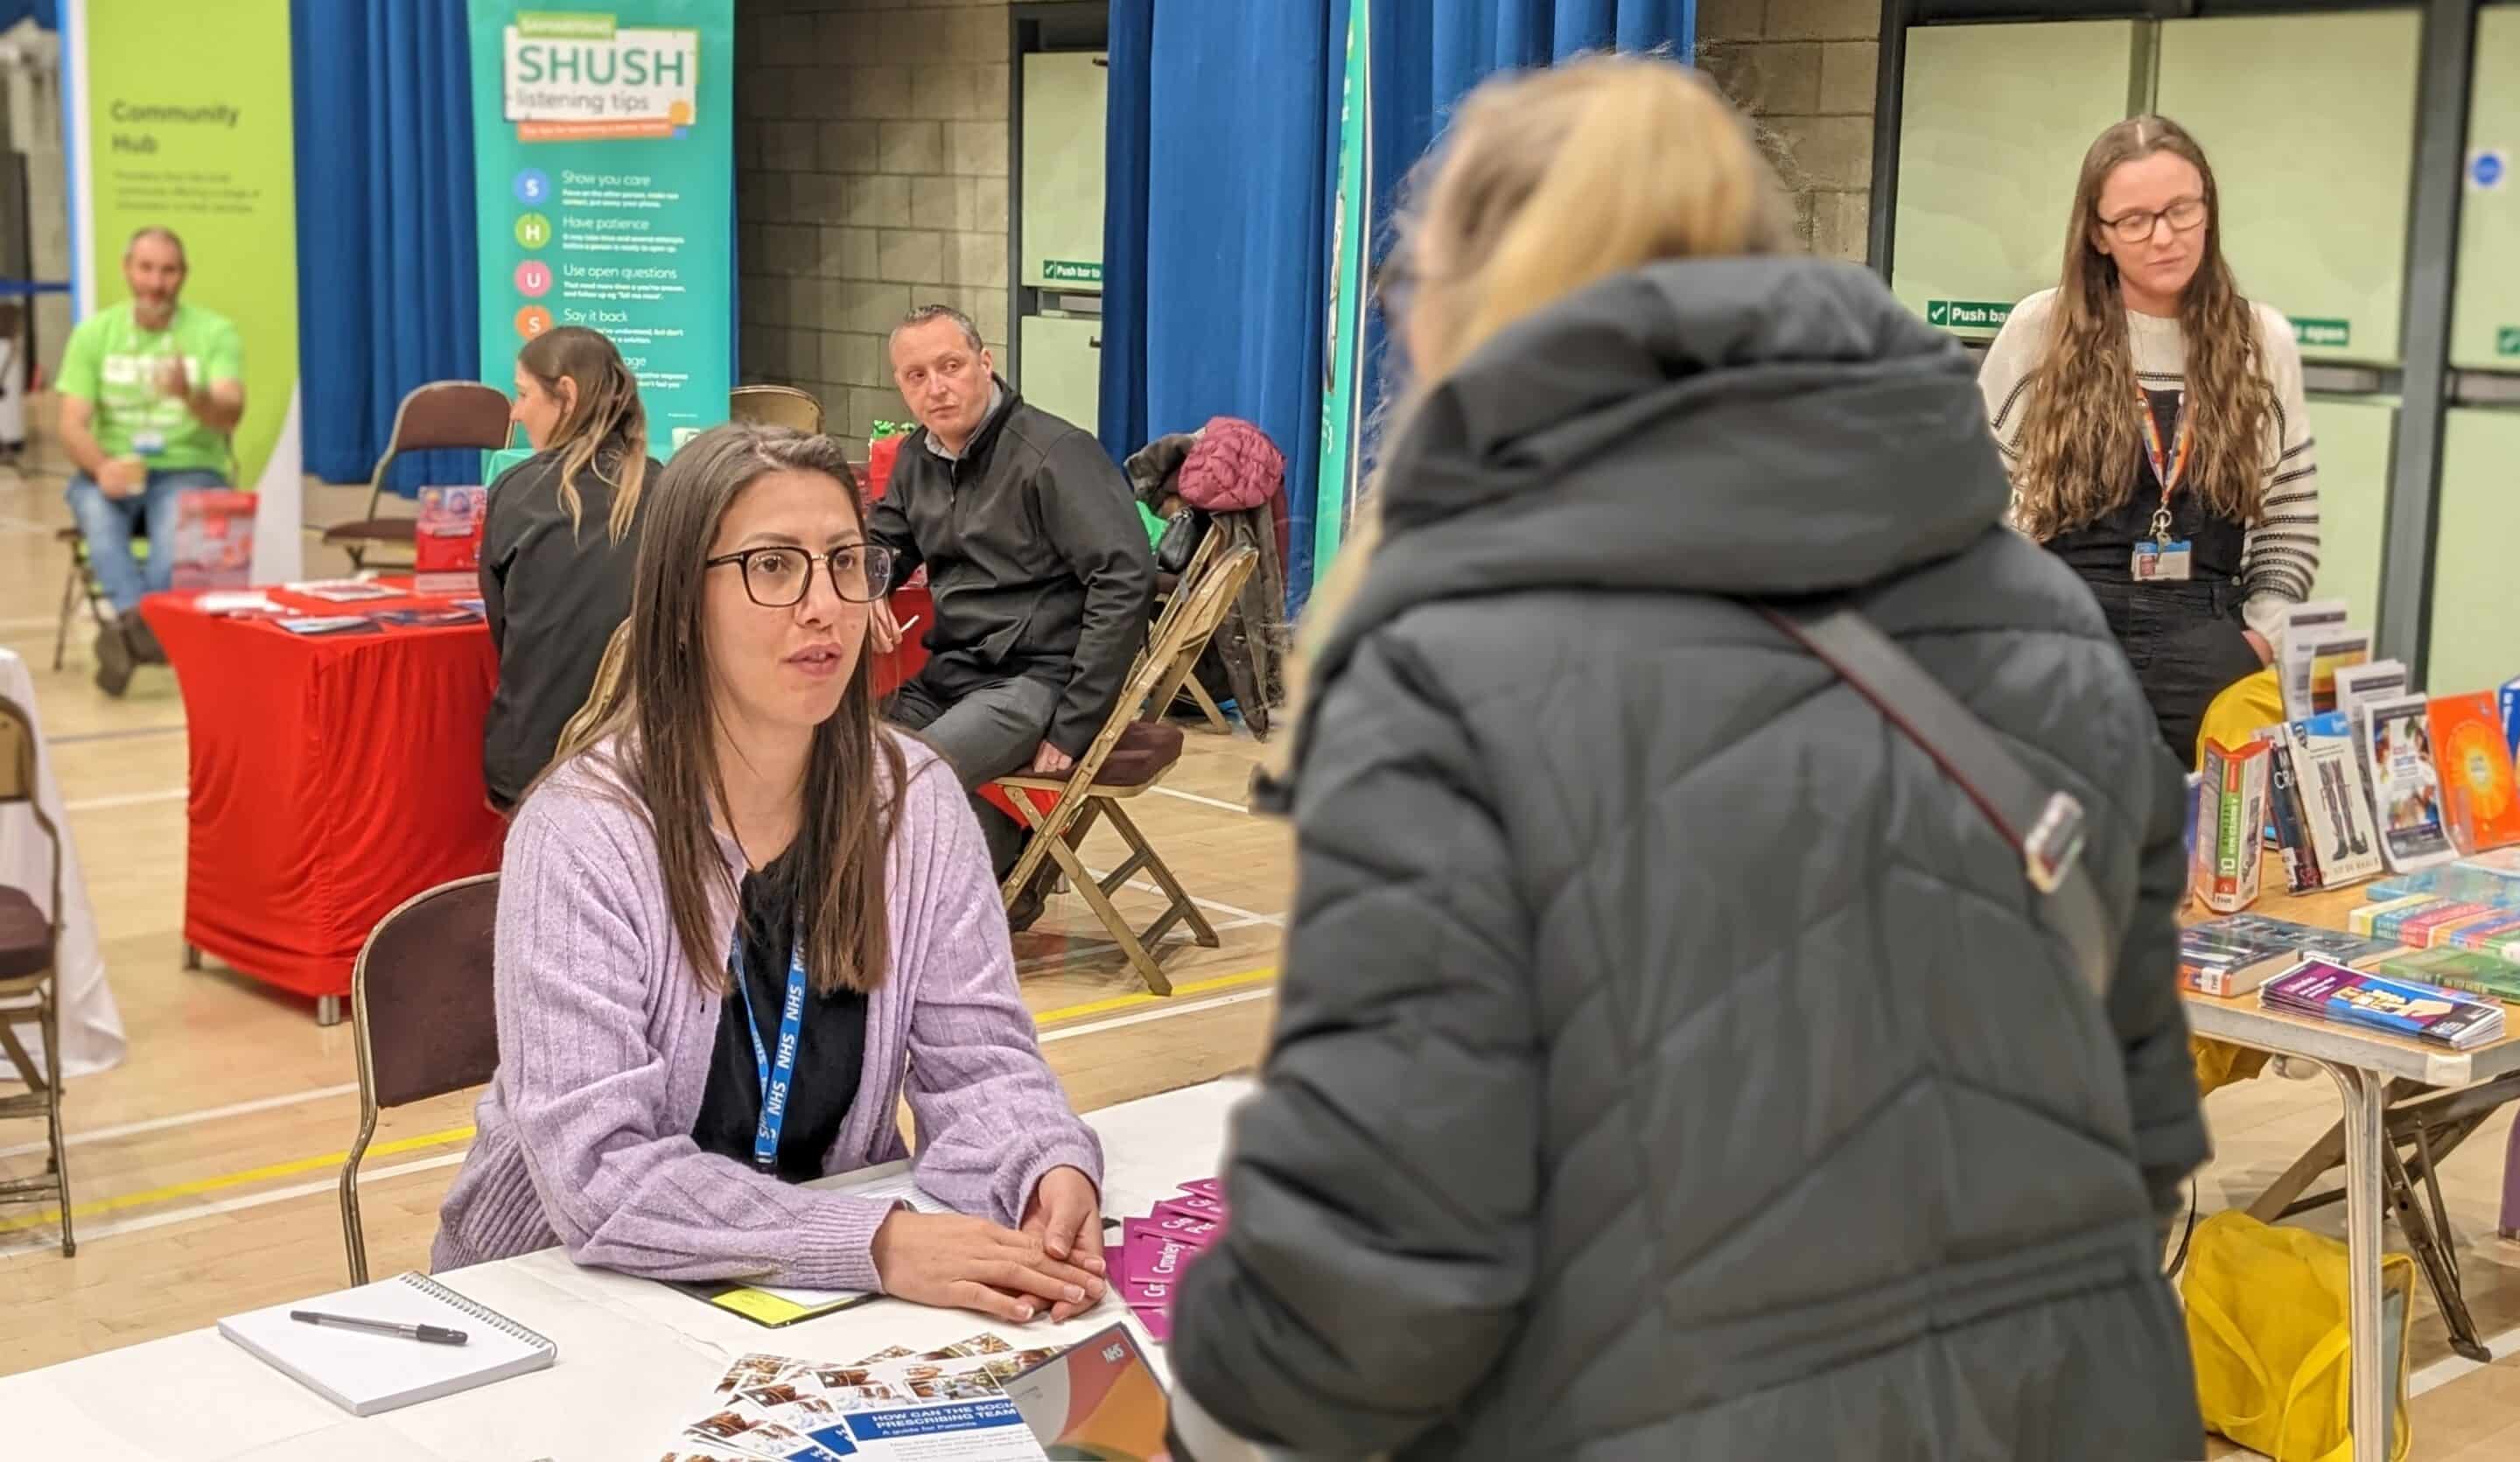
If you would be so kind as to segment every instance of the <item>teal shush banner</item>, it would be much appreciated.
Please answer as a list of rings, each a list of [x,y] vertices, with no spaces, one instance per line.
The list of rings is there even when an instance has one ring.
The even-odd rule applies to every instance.
[[[733,375],[733,0],[613,0],[601,8],[572,8],[547,0],[468,0],[472,47],[483,378],[506,388],[521,344],[555,326],[581,325],[610,335],[640,380],[652,452],[661,457],[700,430],[725,421]]]

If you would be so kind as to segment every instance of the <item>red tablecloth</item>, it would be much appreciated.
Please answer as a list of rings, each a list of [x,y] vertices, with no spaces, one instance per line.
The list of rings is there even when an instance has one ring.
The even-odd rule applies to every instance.
[[[186,706],[191,749],[185,941],[253,978],[309,996],[346,996],[357,952],[377,921],[405,899],[440,883],[496,867],[505,824],[487,809],[481,764],[483,727],[496,681],[496,658],[485,626],[388,627],[377,632],[297,637],[265,620],[204,615],[188,593],[146,599],[142,610],[176,671]],[[344,605],[267,589],[267,597],[309,613],[367,613],[382,609],[447,606],[452,600],[413,597]]]
[[[142,609],[176,671],[186,706],[190,743],[189,841],[184,941],[253,978],[312,997],[347,995],[356,954],[376,922],[403,901],[434,885],[496,868],[506,824],[486,808],[481,760],[486,715],[496,684],[496,657],[485,626],[387,627],[379,632],[297,637],[265,620],[205,615],[188,592],[151,597]],[[895,596],[896,614],[922,619],[910,642],[876,669],[877,692],[886,693],[925,662],[916,639],[933,612],[922,588]],[[411,597],[342,605],[269,589],[266,597],[309,613],[368,613],[382,609],[448,606],[453,599]]]

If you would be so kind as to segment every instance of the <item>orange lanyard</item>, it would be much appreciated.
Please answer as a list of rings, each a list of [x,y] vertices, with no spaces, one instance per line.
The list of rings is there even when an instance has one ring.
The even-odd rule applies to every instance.
[[[2172,524],[2170,504],[2177,485],[2182,479],[2192,445],[2192,417],[2183,410],[2183,398],[2175,442],[2165,450],[2150,399],[2138,384],[2136,393],[2148,460],[2162,490],[2161,502],[2151,521],[2152,539],[2157,542],[2166,539]]]

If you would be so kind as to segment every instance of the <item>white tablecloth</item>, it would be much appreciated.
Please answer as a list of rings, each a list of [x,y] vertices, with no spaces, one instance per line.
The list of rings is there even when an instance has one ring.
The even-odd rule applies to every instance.
[[[577,1266],[556,1248],[441,1276],[449,1287],[554,1340],[560,1358],[553,1368],[359,1421],[207,1328],[0,1379],[0,1457],[77,1457],[86,1462],[616,1462],[661,1455],[735,1356],[751,1351],[847,1361],[894,1344],[925,1348],[991,1331],[1027,1346],[1075,1344],[1128,1314],[1116,1297],[1067,1325],[1011,1326],[976,1315],[884,1301],[781,1329],[764,1328],[652,1282]],[[1087,1115],[1105,1145],[1105,1212],[1141,1216],[1183,1181],[1220,1172],[1227,1114],[1250,1084],[1237,1080],[1186,1088]],[[1163,1351],[1138,1334],[1157,1372],[1165,1372]]]
[[[61,1032],[66,1075],[75,1078],[108,1069],[120,1063],[127,1049],[121,1019],[107,981],[94,913],[36,705],[33,683],[24,661],[14,651],[0,647],[0,693],[17,702],[35,723],[37,747],[37,801],[61,834],[62,893],[67,911],[60,946]],[[25,890],[42,907],[51,897],[51,848],[30,812],[22,805],[0,806],[0,883]],[[0,1015],[28,1027],[20,1034],[39,1064],[47,1058],[34,1038],[32,1005],[0,1008]]]

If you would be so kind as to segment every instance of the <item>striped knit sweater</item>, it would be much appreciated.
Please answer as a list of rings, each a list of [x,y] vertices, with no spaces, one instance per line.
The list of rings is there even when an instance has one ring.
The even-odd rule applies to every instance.
[[[2246,525],[2242,577],[2247,624],[2272,643],[2278,640],[2284,608],[2310,597],[2320,562],[2319,506],[2315,445],[2305,397],[2301,358],[2288,320],[2269,305],[2252,306],[2263,337],[2262,355],[2275,395],[2277,442],[2268,451],[2265,506],[2259,519]],[[2028,412],[2029,379],[2047,346],[2055,311],[2055,289],[2030,295],[2014,309],[1982,363],[1980,379],[1998,445],[2010,471],[2018,469],[2020,434]],[[2141,385],[2156,391],[2183,387],[2184,344],[2178,321],[2128,311],[2134,364]]]

